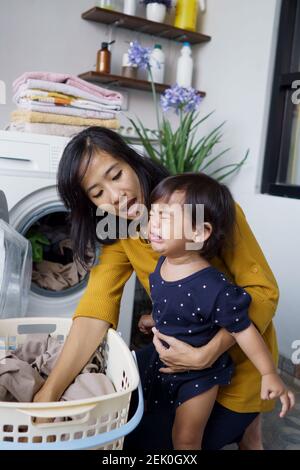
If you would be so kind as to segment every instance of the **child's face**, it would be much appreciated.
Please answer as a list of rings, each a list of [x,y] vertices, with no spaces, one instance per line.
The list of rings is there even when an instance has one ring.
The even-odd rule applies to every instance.
[[[186,251],[186,243],[192,241],[192,235],[189,229],[191,222],[189,215],[184,208],[184,193],[181,191],[175,191],[168,202],[156,201],[151,207],[148,231],[150,243],[153,249],[163,255],[168,256],[182,256]]]

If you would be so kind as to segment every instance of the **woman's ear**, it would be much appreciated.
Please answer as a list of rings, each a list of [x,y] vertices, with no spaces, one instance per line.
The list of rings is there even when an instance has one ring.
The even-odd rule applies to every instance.
[[[196,243],[202,243],[202,244],[211,236],[212,230],[212,226],[210,223],[206,222],[204,222],[204,224],[200,227],[202,228],[197,228],[193,233],[193,241]]]

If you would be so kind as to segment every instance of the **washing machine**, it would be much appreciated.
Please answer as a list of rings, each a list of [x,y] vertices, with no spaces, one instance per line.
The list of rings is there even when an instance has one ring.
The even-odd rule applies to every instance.
[[[4,131],[0,131],[0,188],[3,192],[0,202],[0,214],[5,221],[5,199],[7,203],[9,226],[24,238],[38,226],[50,226],[53,230],[66,224],[67,229],[67,212],[57,192],[56,177],[59,162],[63,151],[69,139],[63,137]],[[26,311],[26,316],[72,316],[88,282],[88,273],[76,285],[57,291],[41,286],[36,282],[31,280]],[[135,287],[135,275],[132,275],[124,289],[120,310],[120,318],[118,328],[128,345],[130,339]]]

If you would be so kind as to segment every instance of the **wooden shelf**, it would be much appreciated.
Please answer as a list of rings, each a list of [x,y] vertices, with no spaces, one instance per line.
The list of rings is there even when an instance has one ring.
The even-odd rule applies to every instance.
[[[89,82],[98,83],[117,86],[127,88],[140,90],[145,91],[152,91],[151,84],[149,81],[136,79],[132,79],[127,77],[111,74],[102,73],[100,72],[91,71],[84,73],[80,74],[78,77]],[[163,93],[163,92],[172,85],[164,84],[155,84],[156,91],[159,93]],[[200,96],[205,96],[205,92],[199,92]]]
[[[123,28],[142,33],[149,34],[168,39],[180,42],[188,41],[192,44],[197,44],[210,41],[212,37],[196,32],[194,32],[177,28],[171,25],[150,21],[144,18],[128,15],[118,12],[96,7],[94,7],[83,13],[82,18],[86,20],[113,25],[117,25]]]

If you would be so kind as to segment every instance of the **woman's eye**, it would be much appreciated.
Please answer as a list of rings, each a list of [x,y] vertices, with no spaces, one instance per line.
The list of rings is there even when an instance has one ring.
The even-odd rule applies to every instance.
[[[120,170],[112,179],[112,180],[116,180],[119,179],[122,173],[122,170]]]

